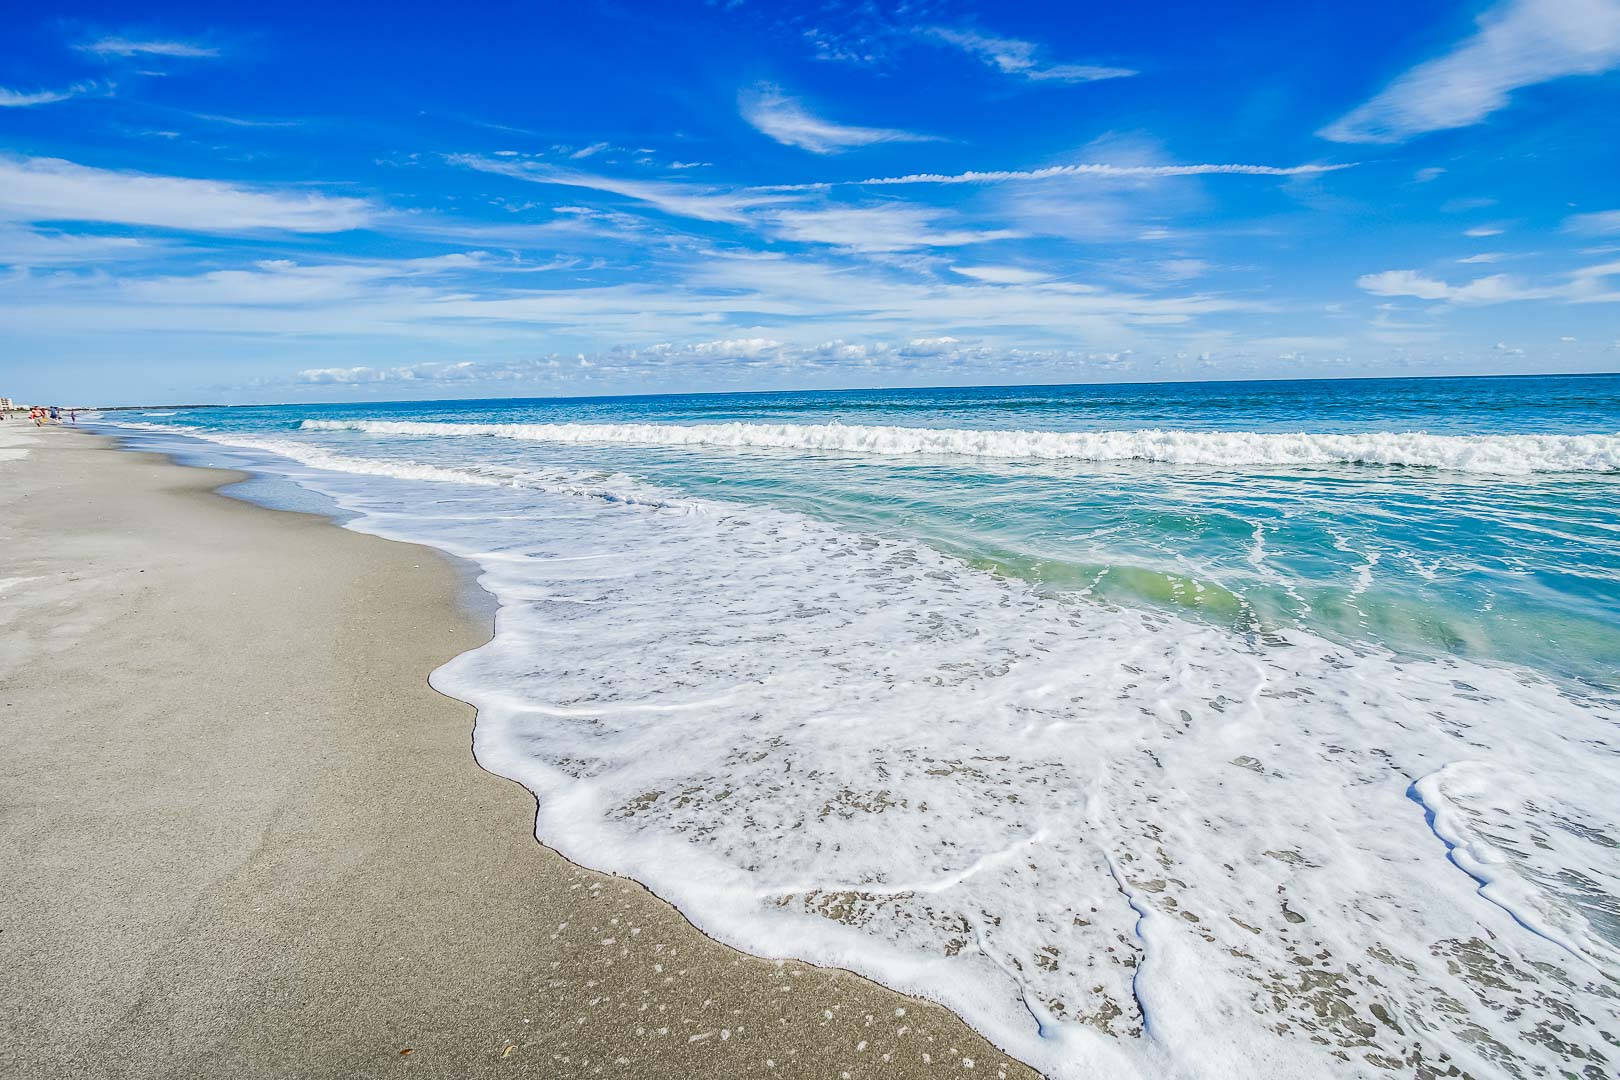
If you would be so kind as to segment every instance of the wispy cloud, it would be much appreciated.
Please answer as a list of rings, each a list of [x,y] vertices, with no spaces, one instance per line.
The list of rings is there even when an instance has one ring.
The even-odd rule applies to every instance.
[[[1515,300],[1547,298],[1550,294],[1544,290],[1532,289],[1523,283],[1506,275],[1492,275],[1459,285],[1453,285],[1415,270],[1388,270],[1357,278],[1358,287],[1374,295],[1396,297],[1405,297],[1462,304],[1485,304]]]
[[[1620,275],[1620,261],[1579,268],[1568,274],[1566,280],[1556,283],[1533,284],[1512,276],[1497,274],[1454,285],[1413,270],[1390,270],[1357,278],[1357,286],[1374,295],[1413,298],[1462,305],[1480,305],[1532,300],[1557,300],[1572,303],[1620,303],[1620,291],[1609,287],[1608,279]]]
[[[1011,347],[1118,348],[1134,339],[1198,332],[1202,317],[1263,309],[1257,302],[1214,295],[1145,295],[1074,282],[992,283],[950,278],[895,262],[853,266],[845,259],[718,250],[704,247],[649,260],[634,280],[603,284],[561,280],[536,289],[488,279],[512,264],[466,252],[445,259],[309,263],[258,259],[238,268],[156,276],[105,274],[25,278],[0,292],[0,321],[20,333],[118,334],[139,331],[257,335],[270,339],[324,340],[333,350],[332,362],[304,361],[309,368],[355,364],[338,358],[338,341],[383,337],[439,342],[461,349],[492,341],[532,343],[537,328],[588,353],[603,342],[713,341],[723,327],[733,357],[741,347],[768,354],[759,339],[828,344],[792,354],[791,363],[842,365],[897,356],[903,349],[881,343],[923,338],[992,336]]]
[[[569,154],[570,159],[580,160],[588,158],[611,148],[611,144],[607,142],[597,142],[576,150]]]
[[[154,56],[178,58],[214,58],[220,56],[220,50],[214,47],[173,39],[160,40],[131,38],[123,36],[108,36],[74,46],[80,51],[103,57],[117,57]]]
[[[1288,177],[1321,174],[1351,168],[1353,164],[1313,164],[1284,167],[1250,164],[1117,165],[1099,163],[1054,166],[1031,170],[970,171],[952,174],[920,173],[856,180],[768,186],[753,190],[790,191],[821,190],[836,186],[867,186],[929,184],[993,184],[1014,181],[1033,181],[1061,177],[1154,178],[1205,175],[1248,175]]]
[[[12,225],[0,224],[0,265],[32,267],[103,263],[112,260],[150,257],[167,249],[162,242],[126,237],[35,230]]]
[[[741,116],[755,128],[778,142],[822,154],[835,153],[846,149],[880,143],[937,141],[937,137],[899,130],[838,124],[815,116],[798,100],[788,96],[775,86],[762,84],[742,93],[739,98]]]
[[[39,222],[58,221],[91,221],[229,234],[271,230],[305,233],[328,233],[365,227],[374,217],[374,207],[364,200],[272,189],[246,187],[223,182],[92,168],[61,159],[0,156],[0,220]]]
[[[1565,231],[1587,235],[1596,235],[1620,233],[1620,210],[1605,211],[1573,215],[1565,220],[1563,226]]]
[[[1024,236],[1020,232],[1009,230],[978,230],[949,227],[941,223],[945,211],[917,206],[882,205],[869,207],[832,207],[813,209],[786,209],[767,212],[762,217],[777,238],[798,242],[824,244],[853,251],[886,252],[960,246]]]
[[[1513,90],[1568,76],[1600,73],[1620,64],[1620,0],[1508,0],[1481,17],[1478,31],[1446,54],[1408,70],[1376,96],[1317,133],[1333,141],[1360,143],[1395,143],[1430,132],[1474,125],[1508,104]]]
[[[979,281],[996,285],[1021,285],[1037,283],[1048,279],[1050,275],[1020,267],[992,265],[969,266],[963,265],[950,266],[951,272]]]
[[[303,121],[292,119],[268,119],[239,117],[223,114],[197,112],[191,114],[194,118],[214,123],[243,128],[288,128],[301,126]]]
[[[187,307],[212,306],[297,306],[338,303],[383,297],[405,302],[430,296],[420,281],[482,268],[488,261],[487,253],[475,251],[403,260],[305,264],[286,259],[260,260],[247,269],[214,270],[199,274],[163,276],[124,280],[118,283],[120,295],[129,301]]]
[[[57,103],[94,92],[100,88],[94,83],[78,83],[61,90],[17,91],[0,87],[0,108],[18,108]]]
[[[746,220],[745,212],[750,208],[784,202],[780,196],[744,193],[722,189],[666,182],[629,180],[554,168],[536,163],[491,158],[467,154],[453,154],[445,158],[449,163],[488,173],[506,176],[534,183],[558,185],[607,192],[649,204],[668,214],[707,221],[738,223]]]
[[[1007,74],[1038,82],[1079,83],[1134,76],[1139,73],[1133,69],[1085,64],[1043,62],[1038,58],[1041,50],[1033,43],[1017,39],[996,37],[974,31],[935,26],[917,31],[925,39],[956,48]]]

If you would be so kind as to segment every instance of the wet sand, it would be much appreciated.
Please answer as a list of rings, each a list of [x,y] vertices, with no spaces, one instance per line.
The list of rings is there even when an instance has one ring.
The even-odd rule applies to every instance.
[[[760,960],[712,942],[639,884],[578,868],[533,840],[534,799],[519,786],[479,770],[470,753],[471,709],[428,688],[428,671],[489,636],[490,610],[461,567],[434,551],[343,531],[319,517],[262,509],[213,493],[237,475],[177,466],[78,432],[0,424],[0,732],[0,1075],[22,1077],[746,1076],[881,1077],[1032,1076],[940,1007],[900,995],[845,972]]]

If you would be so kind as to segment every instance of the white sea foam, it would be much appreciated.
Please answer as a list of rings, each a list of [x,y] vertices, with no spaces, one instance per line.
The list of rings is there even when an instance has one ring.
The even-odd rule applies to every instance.
[[[501,605],[494,640],[434,673],[434,685],[479,707],[474,749],[485,766],[521,781],[540,796],[539,835],[578,861],[643,880],[713,935],[754,952],[839,964],[947,1003],[1008,1050],[1057,1077],[1405,1076],[1456,1069],[1475,1077],[1614,1074],[1620,971],[1605,913],[1619,883],[1620,800],[1610,779],[1620,753],[1613,702],[1575,698],[1527,672],[1460,661],[1418,662],[1297,633],[1259,639],[1150,612],[1050,599],[914,543],[862,536],[793,514],[714,502],[585,498],[596,478],[523,484],[483,466],[449,469],[339,455],[284,439],[237,441],[303,459],[271,464],[361,514],[349,527],[433,545],[477,561]]]
[[[1414,783],[1412,793],[1427,808],[1434,833],[1447,844],[1453,862],[1480,883],[1480,894],[1503,908],[1527,929],[1607,970],[1620,971],[1620,942],[1604,938],[1620,927],[1620,861],[1609,854],[1620,842],[1606,831],[1606,823],[1583,820],[1584,810],[1567,804],[1559,791],[1505,762],[1463,760],[1450,763]]]
[[[655,487],[621,474],[591,477],[565,470],[521,469],[495,464],[469,464],[458,468],[406,460],[378,460],[337,453],[324,448],[283,438],[243,436],[139,422],[127,422],[116,425],[123,428],[205,439],[214,444],[238,449],[263,451],[319,470],[417,481],[469,484],[479,486],[510,486],[597,499],[607,502],[642,505],[685,512],[698,512],[699,503],[672,496]]]
[[[1620,472],[1620,434],[1544,435],[1436,435],[1408,432],[1371,432],[1351,434],[1226,432],[1171,430],[1080,432],[944,429],[833,424],[544,424],[305,419],[300,426],[308,431],[349,431],[398,436],[481,436],[556,443],[769,448],[891,455],[927,454],[1039,460],[1144,461],[1223,467],[1285,467],[1366,464],[1424,467],[1480,473]]]

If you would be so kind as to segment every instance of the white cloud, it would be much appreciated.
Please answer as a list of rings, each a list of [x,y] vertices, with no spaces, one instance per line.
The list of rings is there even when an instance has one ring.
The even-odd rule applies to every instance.
[[[1446,283],[1426,276],[1415,270],[1390,270],[1374,274],[1363,275],[1357,279],[1358,287],[1375,295],[1388,296],[1410,296],[1427,300],[1453,300],[1456,289]],[[1499,278],[1482,280],[1504,280]]]
[[[13,333],[104,335],[110,342],[127,333],[222,334],[262,341],[323,342],[337,361],[345,342],[357,338],[436,342],[459,350],[486,345],[529,347],[540,333],[563,348],[599,346],[602,341],[803,341],[807,332],[820,340],[896,341],[927,337],[987,338],[989,347],[1119,349],[1150,338],[1199,332],[1203,318],[1266,309],[1257,300],[1209,295],[1147,295],[1070,282],[993,285],[961,279],[947,280],[897,264],[851,265],[848,260],[725,251],[704,247],[652,261],[634,281],[598,285],[571,279],[535,289],[487,277],[510,267],[493,259],[477,261],[466,274],[447,264],[301,264],[269,259],[226,270],[154,278],[113,274],[21,276],[0,291],[0,321]],[[338,363],[305,362],[311,367],[343,367]]]
[[[708,381],[753,379],[761,372],[778,374],[828,372],[907,372],[943,373],[961,369],[968,364],[1047,371],[1109,370],[1130,365],[1134,351],[1128,348],[1107,352],[1066,348],[1038,349],[996,346],[943,336],[902,341],[834,339],[794,343],[767,339],[735,339],[691,342],[667,342],[592,352],[482,361],[429,362],[389,367],[368,366],[310,368],[295,373],[293,383],[353,387],[444,382],[500,384],[568,381],[572,376],[638,378],[700,373]]]
[[[1505,231],[1500,227],[1494,226],[1477,226],[1465,230],[1463,235],[1470,238],[1485,238],[1500,235]]]
[[[1306,335],[1255,338],[1247,344],[1254,346],[1290,350],[1297,353],[1326,350],[1343,350],[1350,344],[1347,338],[1336,336]]]
[[[1484,264],[1497,262],[1507,257],[1505,253],[1497,252],[1484,252],[1460,258],[1456,261],[1461,264]]]
[[[924,38],[959,49],[1004,73],[1033,81],[1076,83],[1134,76],[1139,73],[1132,69],[1094,65],[1063,63],[1042,63],[1037,58],[1039,50],[1034,43],[1016,39],[994,37],[973,31],[940,27],[930,27],[918,31]]]
[[[490,372],[471,361],[428,363],[382,368],[363,366],[306,369],[296,373],[293,381],[315,385],[348,385],[426,381],[441,382],[484,380],[492,377]]]
[[[220,55],[217,48],[176,40],[144,40],[115,36],[110,36],[75,46],[78,50],[104,57],[114,56],[125,58],[146,55],[179,58],[212,58]]]
[[[191,114],[195,118],[214,123],[243,128],[288,128],[302,126],[303,121],[295,119],[271,119],[238,117],[222,114],[195,112]]]
[[[924,184],[948,185],[957,184],[993,184],[1014,181],[1043,180],[1062,177],[1094,177],[1124,179],[1150,179],[1170,177],[1211,175],[1306,176],[1332,172],[1353,167],[1353,164],[1312,164],[1283,167],[1249,164],[1120,165],[1100,163],[1083,163],[1024,170],[971,171],[952,174],[920,173],[846,181],[767,186],[755,190],[782,191],[819,190],[835,186],[878,186]]]
[[[160,242],[124,237],[33,230],[12,225],[0,224],[0,265],[34,267],[96,263],[116,259],[145,257],[157,254],[167,246]]]
[[[91,221],[221,233],[279,230],[306,233],[328,233],[364,227],[374,218],[374,207],[364,200],[271,189],[250,188],[212,180],[191,179],[93,168],[58,159],[0,156],[0,220],[40,222],[55,221]]]
[[[1620,210],[1605,211],[1573,215],[1564,221],[1564,230],[1571,232],[1590,235],[1620,233]]]
[[[838,152],[848,148],[888,142],[912,142],[935,141],[935,137],[900,130],[843,125],[814,116],[797,100],[787,96],[774,86],[762,84],[741,94],[739,100],[741,114],[748,123],[778,142],[822,154]]]
[[[1367,102],[1317,133],[1338,142],[1395,143],[1426,133],[1474,125],[1508,104],[1512,91],[1562,77],[1605,72],[1620,63],[1620,0],[1506,0],[1480,18],[1478,31],[1448,53],[1412,68]]]
[[[944,212],[936,209],[901,205],[882,205],[866,207],[834,207],[818,209],[786,209],[767,212],[761,215],[775,236],[789,241],[825,244],[857,251],[898,251],[937,247],[951,247],[1023,236],[1015,231],[941,228],[938,223]]]
[[[1158,276],[1175,281],[1183,281],[1202,276],[1209,272],[1213,267],[1205,260],[1193,258],[1180,258],[1161,261],[1153,265],[1153,270]]]
[[[746,220],[745,211],[755,207],[788,202],[781,195],[751,194],[668,182],[625,180],[584,173],[554,169],[544,165],[487,158],[476,155],[454,154],[445,159],[452,164],[541,184],[551,184],[606,192],[647,203],[666,213],[706,221],[738,223]]]
[[[1046,280],[1050,275],[1019,267],[986,265],[982,266],[950,266],[952,272],[991,284],[1030,284]]]
[[[1414,175],[1414,181],[1418,183],[1427,183],[1431,182],[1444,174],[1447,170],[1442,167],[1425,167],[1417,171]]]
[[[1620,292],[1609,289],[1605,280],[1620,274],[1620,261],[1578,269],[1569,274],[1566,281],[1556,284],[1533,285],[1507,275],[1492,275],[1459,285],[1452,285],[1414,270],[1391,270],[1359,277],[1356,284],[1365,291],[1382,296],[1406,296],[1461,305],[1479,305],[1531,300],[1556,300],[1573,303],[1620,302]]]
[[[570,159],[579,160],[587,158],[611,148],[611,144],[607,142],[597,142],[581,148],[569,154]]]
[[[142,303],[191,306],[274,306],[326,304],[385,296],[395,301],[426,300],[431,295],[424,286],[409,283],[409,279],[427,278],[479,267],[486,257],[479,251],[417,259],[375,262],[304,264],[285,259],[261,260],[250,269],[219,270],[196,274],[132,279],[118,283],[120,295]]]
[[[42,90],[27,92],[0,88],[0,108],[15,107],[29,107],[60,102],[95,91],[98,87],[93,83],[78,83],[61,90]]]

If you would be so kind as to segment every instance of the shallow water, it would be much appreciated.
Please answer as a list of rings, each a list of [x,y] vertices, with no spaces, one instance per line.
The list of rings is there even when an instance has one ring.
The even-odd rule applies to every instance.
[[[754,951],[838,963],[946,1002],[1012,1052],[1057,1075],[1402,1075],[1456,1067],[1475,1076],[1612,1075],[1620,1055],[1620,732],[1620,377],[1035,389],[1031,388],[232,409],[127,419],[126,434],[218,459],[295,481],[356,515],[349,527],[436,545],[477,561],[502,605],[495,640],[436,673],[435,684],[479,706],[479,760],[541,795],[540,835],[581,862],[641,878],[714,935]]]

